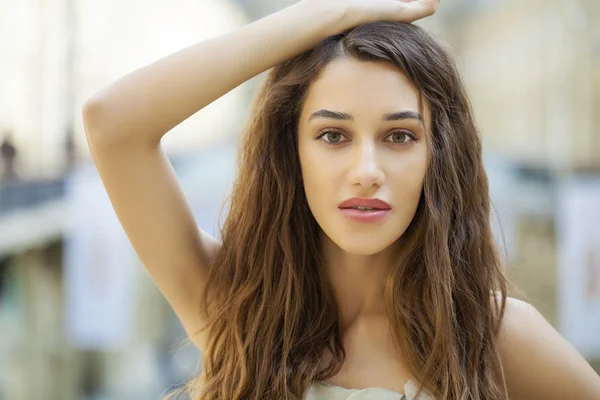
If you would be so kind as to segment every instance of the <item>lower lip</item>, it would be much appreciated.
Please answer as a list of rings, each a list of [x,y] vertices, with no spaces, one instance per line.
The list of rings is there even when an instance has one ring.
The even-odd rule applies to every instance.
[[[366,223],[378,222],[386,217],[390,211],[389,209],[383,210],[377,210],[363,211],[356,209],[339,209],[344,217],[352,221]]]

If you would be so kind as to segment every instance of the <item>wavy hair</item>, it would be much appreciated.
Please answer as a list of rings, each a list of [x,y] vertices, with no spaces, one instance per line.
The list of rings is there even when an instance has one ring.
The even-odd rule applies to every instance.
[[[418,90],[431,109],[431,136],[428,143],[430,158],[416,215],[402,237],[405,250],[386,281],[385,300],[394,340],[406,368],[417,380],[420,388],[440,399],[459,400],[507,399],[507,389],[496,339],[504,312],[509,281],[504,274],[502,258],[490,226],[490,202],[487,176],[482,163],[482,144],[464,85],[447,47],[416,25],[383,21],[360,26],[323,40],[318,46],[271,69],[258,94],[243,133],[238,162],[238,174],[230,200],[230,210],[221,231],[222,247],[210,264],[209,281],[201,309],[207,317],[208,341],[204,356],[202,373],[186,385],[187,394],[195,400],[221,399],[234,400],[301,400],[311,382],[331,378],[339,371],[346,356],[342,343],[338,312],[331,288],[324,274],[318,238],[319,227],[308,206],[304,191],[297,145],[297,123],[310,84],[316,80],[327,63],[341,56],[363,61],[391,63],[399,68]],[[321,359],[326,349],[334,356],[326,366]]]

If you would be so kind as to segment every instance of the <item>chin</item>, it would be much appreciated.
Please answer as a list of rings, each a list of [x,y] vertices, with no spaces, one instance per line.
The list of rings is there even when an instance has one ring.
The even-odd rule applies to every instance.
[[[396,240],[391,239],[380,236],[382,235],[364,234],[353,235],[350,238],[346,233],[345,237],[335,238],[334,242],[345,252],[358,255],[368,256],[377,254],[384,250]]]

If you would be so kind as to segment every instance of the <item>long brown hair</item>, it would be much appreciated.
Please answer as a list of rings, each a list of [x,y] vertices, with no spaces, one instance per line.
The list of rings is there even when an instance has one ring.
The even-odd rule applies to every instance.
[[[504,275],[502,258],[490,226],[490,203],[487,176],[482,163],[482,145],[465,88],[453,60],[445,46],[416,25],[382,21],[361,26],[325,39],[316,47],[271,69],[254,103],[240,149],[238,175],[232,193],[229,214],[221,230],[222,247],[210,265],[210,277],[202,308],[207,318],[208,341],[201,375],[187,385],[188,394],[196,400],[215,399],[239,400],[300,399],[312,381],[329,379],[339,371],[345,358],[337,310],[332,291],[323,272],[318,238],[319,226],[309,209],[302,184],[297,145],[297,125],[307,89],[329,61],[342,56],[358,60],[393,63],[407,76],[430,106],[432,123],[429,144],[430,162],[415,217],[402,237],[404,251],[386,283],[385,300],[395,342],[405,366],[423,388],[439,399],[507,399],[506,386],[496,339],[505,307],[508,282]],[[325,349],[333,355],[329,365],[322,362]]]

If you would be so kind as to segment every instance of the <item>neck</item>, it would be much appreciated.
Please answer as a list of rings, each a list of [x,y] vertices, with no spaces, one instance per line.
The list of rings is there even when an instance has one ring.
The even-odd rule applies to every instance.
[[[330,239],[325,233],[321,230],[321,246],[326,274],[332,286],[341,319],[342,327],[347,327],[364,317],[377,315],[381,316],[385,315],[384,288],[387,277],[397,257],[398,245],[392,245],[375,254],[360,254],[352,253],[341,248]]]

